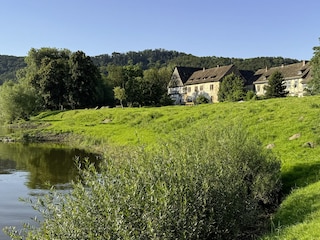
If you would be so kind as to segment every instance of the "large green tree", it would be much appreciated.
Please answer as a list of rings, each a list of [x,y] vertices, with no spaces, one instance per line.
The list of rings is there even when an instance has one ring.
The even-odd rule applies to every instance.
[[[218,99],[220,102],[229,101],[237,101],[242,100],[245,94],[244,91],[244,84],[243,79],[233,73],[224,78],[220,85],[218,95]]]
[[[69,74],[68,75],[69,67],[67,62],[62,59],[52,59],[46,58],[42,60],[42,65],[38,72],[38,88],[43,98],[46,108],[53,109],[62,108],[67,105],[67,101],[66,97],[67,93],[66,84],[68,80]]]
[[[308,88],[311,94],[320,94],[320,46],[316,46],[312,49],[314,50],[314,55],[311,60],[312,72],[312,78],[309,84]]]
[[[91,107],[103,102],[104,88],[106,85],[103,83],[99,69],[94,65],[90,57],[86,56],[81,50],[73,53],[65,49],[60,50],[55,48],[42,48],[40,49],[31,49],[25,60],[28,66],[18,74],[19,77],[19,81],[24,81],[37,90],[38,93],[43,99],[45,109],[78,108]]]
[[[141,90],[143,94],[143,101],[144,105],[158,105],[162,104],[164,94],[168,93],[167,92],[167,88],[168,82],[170,79],[172,73],[172,69],[168,68],[159,68],[161,69],[154,68],[150,68],[152,69],[145,70],[143,74],[143,84],[141,88]]]
[[[97,67],[93,63],[90,57],[85,55],[85,53],[81,51],[77,51],[71,55],[69,62],[70,73],[70,77],[66,82],[68,93],[68,101],[71,107],[74,108],[92,107],[98,102],[101,97],[102,93],[100,90],[99,86],[102,86],[102,80],[101,75]]]
[[[286,87],[284,83],[284,79],[282,74],[278,71],[274,71],[276,72],[272,73],[270,77],[269,76],[268,85],[264,87],[266,91],[265,96],[267,98],[271,98],[284,97],[289,93],[285,90],[286,88]]]

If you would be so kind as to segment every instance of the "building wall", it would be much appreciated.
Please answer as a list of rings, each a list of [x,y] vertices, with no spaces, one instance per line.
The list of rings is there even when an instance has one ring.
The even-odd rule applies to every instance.
[[[207,98],[208,98],[210,102],[218,102],[218,94],[220,83],[221,82],[207,82],[209,83],[205,83],[190,85],[186,85],[184,88],[185,95],[184,97],[184,101],[187,103],[195,101],[196,99],[199,95],[203,95]]]
[[[293,79],[285,80],[286,89],[288,92],[288,96],[295,96],[302,97],[304,93],[304,86],[301,78],[295,78]]]
[[[303,83],[302,84],[303,79],[299,78],[293,78],[291,79],[286,79],[284,80],[284,84],[286,87],[286,91],[288,91],[288,96],[295,96],[302,97],[304,93],[304,89],[305,87]],[[256,94],[257,96],[261,96],[265,95],[265,92],[264,87],[268,85],[268,83],[258,83],[260,84],[255,84],[255,88]]]

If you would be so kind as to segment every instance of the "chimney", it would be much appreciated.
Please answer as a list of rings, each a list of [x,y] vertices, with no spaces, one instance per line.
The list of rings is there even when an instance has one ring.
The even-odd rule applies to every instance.
[[[302,62],[302,66],[305,66],[306,62],[304,59]]]
[[[268,67],[266,65],[265,72],[269,71],[268,70]]]
[[[283,65],[282,63],[281,68],[284,68],[284,64]]]
[[[217,65],[217,68],[221,67],[219,66],[221,65]]]
[[[203,71],[207,70],[205,69],[207,68],[203,67]]]

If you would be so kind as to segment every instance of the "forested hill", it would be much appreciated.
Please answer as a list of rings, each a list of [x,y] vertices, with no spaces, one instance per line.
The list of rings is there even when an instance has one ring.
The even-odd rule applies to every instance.
[[[0,55],[0,85],[3,81],[11,79],[12,80],[16,79],[16,70],[17,70],[26,66],[25,62],[24,61],[24,57],[19,57],[4,55]]]
[[[224,65],[235,64],[239,69],[244,70],[256,71],[261,68],[279,66],[283,64],[290,64],[298,62],[298,60],[294,59],[279,57],[259,57],[246,59],[221,57],[212,56],[204,57],[198,57],[193,55],[175,51],[169,51],[161,49],[156,49],[154,50],[147,50],[136,52],[131,51],[126,53],[117,53],[115,52],[110,55],[106,54],[96,56],[92,58],[95,64],[99,66],[105,66],[109,64],[121,65],[136,64],[141,64],[143,69],[147,69],[153,67],[176,66],[201,67],[210,68],[219,65],[223,66]]]
[[[279,57],[260,57],[245,59],[210,56],[206,57],[199,57],[181,52],[164,50],[165,49],[157,49],[153,50],[149,49],[150,50],[138,51],[139,52],[130,51],[126,53],[119,53],[105,54],[91,57],[93,61],[98,67],[106,66],[109,64],[120,65],[122,66],[130,64],[140,64],[144,70],[152,67],[177,66],[201,67],[210,68],[219,65],[225,65],[234,64],[241,70],[246,70],[255,71],[261,68],[277,66],[284,64],[286,65],[298,62],[298,60],[294,59]],[[3,81],[16,79],[15,71],[26,66],[23,57],[19,57],[4,55],[0,55],[0,85]]]

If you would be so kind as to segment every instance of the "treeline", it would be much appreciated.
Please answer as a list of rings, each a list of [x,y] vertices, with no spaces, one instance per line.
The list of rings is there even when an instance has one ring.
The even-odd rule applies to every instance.
[[[169,67],[179,66],[200,67],[210,68],[219,65],[225,65],[234,64],[241,70],[246,70],[255,71],[261,68],[279,66],[283,64],[291,64],[299,61],[296,59],[277,57],[260,57],[244,59],[240,58],[232,58],[211,56],[205,57],[199,57],[181,52],[164,50],[165,49],[156,49],[154,50],[148,49],[143,51],[131,51],[124,53],[113,52],[111,55],[105,54],[90,57],[94,64],[99,67],[110,65],[124,66],[132,64],[133,65],[140,65],[143,70],[152,68]],[[16,79],[15,71],[26,66],[23,57],[17,57],[4,55],[0,55],[0,84],[7,80]]]
[[[25,59],[26,67],[19,69],[16,73],[16,80],[7,80],[0,86],[0,120],[7,122],[12,122],[18,119],[28,119],[33,115],[46,110],[54,110],[88,108],[104,106],[115,106],[119,100],[121,105],[132,106],[161,106],[171,104],[171,100],[167,94],[167,85],[173,70],[169,67],[153,68],[143,70],[141,65],[131,63],[124,66],[109,64],[100,68],[94,64],[91,58],[81,51],[73,52],[67,49],[45,48],[39,49],[31,49]]]
[[[119,53],[115,52],[110,55],[106,54],[92,57],[93,62],[98,66],[106,66],[110,64],[118,65],[122,66],[130,64],[138,64],[144,69],[155,67],[179,66],[200,67],[210,68],[219,65],[223,66],[224,65],[234,64],[241,70],[246,70],[255,71],[262,68],[279,66],[283,64],[288,65],[299,61],[296,59],[277,57],[260,57],[244,59],[240,58],[232,58],[211,56],[205,57],[199,57],[181,52],[173,51],[169,51],[161,49],[157,49],[153,50],[147,50],[136,52],[131,51],[126,53]]]

